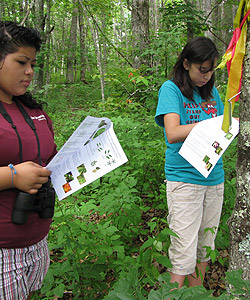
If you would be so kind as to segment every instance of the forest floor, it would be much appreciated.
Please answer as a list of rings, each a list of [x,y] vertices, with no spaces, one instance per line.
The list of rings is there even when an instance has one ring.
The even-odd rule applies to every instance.
[[[210,261],[208,264],[208,270],[205,277],[203,285],[207,290],[214,290],[213,295],[214,297],[218,297],[226,290],[225,283],[225,274],[227,271],[227,267],[221,265],[221,263],[217,260],[213,263]],[[146,212],[144,217],[145,221],[148,221],[154,217],[165,218],[166,218],[166,211],[159,210],[155,210],[153,208]],[[228,259],[229,255],[228,250],[219,250],[220,256],[220,257],[224,259]],[[158,266],[159,271],[162,272],[166,271],[165,269],[161,269],[161,268],[162,267]]]
[[[209,268],[206,274],[204,282],[204,287],[209,290],[214,290],[213,295],[215,297],[221,296],[219,295],[226,290],[225,283],[225,273],[228,269],[226,267],[221,265],[218,261],[214,261],[216,262],[212,264],[210,261],[209,266]],[[228,252],[227,250],[222,250],[218,252],[220,252],[220,256],[224,258],[228,258],[229,257]]]
[[[225,290],[225,273],[228,269],[224,266],[222,266],[217,260],[213,263],[209,262],[208,266],[208,270],[206,274],[204,281],[204,287],[208,290],[213,290],[213,297],[219,297]],[[166,211],[159,210],[152,208],[145,213],[142,217],[144,222],[144,226],[146,226],[147,222],[154,217],[159,217],[163,218],[166,214]],[[69,291],[64,294],[63,298],[55,297],[54,300],[72,300],[74,295]],[[145,242],[148,237],[139,237],[132,243],[136,243],[139,249],[141,245]],[[228,250],[220,250],[220,257],[224,259],[228,258]],[[166,272],[166,268],[154,262],[158,269],[160,273]],[[108,282],[116,279],[109,278]],[[101,299],[97,295],[95,299]],[[149,291],[152,287],[148,287]]]
[[[225,276],[226,268],[221,265],[217,260],[216,262],[212,264],[210,262],[209,267],[209,269],[206,274],[206,276],[204,282],[204,287],[209,290],[214,290],[213,295],[213,297],[218,297],[222,294],[221,293],[225,291],[225,279],[224,281]],[[72,300],[73,296],[71,292],[65,292],[63,298],[56,297],[52,300]],[[224,249],[222,255],[228,255]],[[99,298],[94,298],[97,299]]]

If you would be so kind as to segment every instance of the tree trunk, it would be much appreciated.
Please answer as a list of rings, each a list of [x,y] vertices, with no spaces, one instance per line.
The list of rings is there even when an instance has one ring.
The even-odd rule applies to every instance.
[[[87,65],[86,52],[85,39],[84,24],[83,17],[81,11],[79,11],[79,22],[80,40],[80,76],[80,80],[85,83],[87,83],[86,78],[86,71]]]
[[[49,34],[46,39],[46,48],[47,50],[45,56],[45,75],[45,84],[47,84],[50,82],[51,74],[52,71],[50,67],[50,59],[51,39],[51,35]],[[51,0],[47,0],[47,28],[51,29]]]
[[[0,20],[4,19],[3,18],[3,14],[4,10],[2,2],[0,2]]]
[[[228,222],[230,233],[231,242],[230,249],[230,258],[229,271],[241,268],[243,271],[243,278],[250,281],[250,108],[250,35],[250,31],[248,27],[246,54],[244,60],[244,64],[242,84],[242,93],[240,99],[240,110],[239,114],[240,118],[240,131],[238,137],[238,152],[236,172],[237,172],[237,191],[235,207],[231,217]]]
[[[66,66],[65,68],[66,62],[66,42],[65,44],[66,38],[66,23],[63,19],[61,27],[62,29],[62,35],[61,48],[63,49],[63,53],[60,54],[60,62],[61,66],[60,73],[65,79],[66,77]],[[55,42],[56,44],[56,41]]]
[[[153,33],[156,33],[158,28],[158,20],[159,16],[158,5],[158,0],[153,0],[152,2],[151,0],[150,11],[150,16],[151,20],[150,22],[152,25],[151,26]]]
[[[44,7],[44,0],[38,0],[35,4],[36,25],[36,29],[40,32],[42,39],[42,43],[45,44],[45,31],[44,33],[45,28],[45,24]],[[39,69],[37,79],[37,84],[38,88],[42,88],[44,81],[43,83],[44,77],[44,54],[42,51],[40,54],[41,59],[40,60]]]
[[[94,25],[94,29],[93,34],[94,34],[93,38],[94,40],[97,57],[97,63],[100,74],[101,93],[102,101],[106,100],[105,99],[105,85],[104,76],[102,60],[102,52],[100,40],[98,29],[95,23]]]
[[[107,44],[103,35],[100,36],[98,32],[99,38],[99,42],[101,46],[102,44],[102,70],[103,78],[106,72],[107,66]],[[106,31],[106,18],[104,13],[102,17],[101,16],[102,32],[104,32]],[[98,28],[97,29],[98,31]]]
[[[119,30],[120,34],[120,38],[121,48],[125,47],[126,51],[126,57],[127,61],[129,59],[128,54],[128,50],[129,46],[127,31],[128,33],[127,27],[126,20],[124,12],[122,0],[119,0],[120,12],[120,26]]]
[[[134,40],[133,39],[134,55],[134,60],[133,67],[138,69],[143,64],[147,66],[149,66],[150,65],[148,57],[143,57],[142,58],[141,53],[146,50],[149,44],[149,0],[133,0],[132,7],[132,33]]]
[[[89,20],[85,6],[81,3],[82,8],[85,18],[88,23],[89,27],[91,31],[92,36],[95,48],[95,51],[97,59],[97,65],[99,70],[100,76],[101,93],[102,101],[106,100],[105,99],[105,93],[104,89],[105,85],[104,80],[104,75],[102,65],[102,58],[101,47],[98,32],[97,20],[92,16],[91,17],[93,24]]]
[[[77,1],[74,1],[74,5],[71,22],[71,28],[70,32],[69,45],[67,59],[67,72],[66,79],[68,83],[73,83],[74,81],[74,67],[76,59],[76,55],[77,35],[77,16],[78,12],[77,5]]]

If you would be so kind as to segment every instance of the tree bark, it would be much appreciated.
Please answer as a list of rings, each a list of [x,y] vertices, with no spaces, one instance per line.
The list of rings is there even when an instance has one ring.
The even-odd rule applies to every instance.
[[[106,100],[105,99],[105,84],[103,67],[103,63],[102,50],[101,46],[99,33],[98,31],[98,27],[96,26],[97,22],[97,20],[94,25],[94,29],[93,34],[94,34],[93,39],[95,43],[96,52],[97,56],[97,63],[100,74],[100,78],[101,92],[102,101]]]
[[[87,61],[86,56],[85,36],[84,28],[84,24],[83,17],[81,13],[81,11],[79,11],[79,18],[80,44],[80,65],[81,63],[80,70],[80,80],[85,83],[87,83],[86,78]]]
[[[119,0],[120,10],[120,26],[119,30],[120,34],[120,38],[121,48],[125,47],[125,49],[126,49],[130,48],[127,46],[129,45],[127,32],[128,32],[126,21],[125,12],[124,14],[123,4],[122,0]],[[127,62],[129,60],[128,51],[126,51],[126,58]]]
[[[95,48],[95,51],[97,59],[97,65],[99,70],[100,76],[101,93],[102,101],[106,100],[105,99],[105,93],[104,89],[105,85],[104,80],[104,75],[102,65],[102,58],[101,47],[98,32],[98,28],[96,19],[91,15],[91,18],[93,22],[93,25],[90,21],[87,14],[86,7],[80,1],[82,8],[86,20],[88,23],[89,27],[91,31],[92,36]]]
[[[46,48],[47,50],[45,56],[45,69],[44,67],[45,75],[45,84],[47,84],[50,82],[51,74],[52,71],[50,67],[50,58],[51,40],[51,36],[49,33],[46,39]],[[51,28],[51,0],[47,0],[47,28]]]
[[[71,27],[70,33],[69,44],[67,59],[67,72],[66,79],[68,83],[73,83],[74,81],[74,67],[76,59],[76,55],[77,35],[77,18],[78,12],[77,5],[77,1],[75,0],[74,2],[74,6],[72,14]]]
[[[105,41],[105,36],[101,35],[100,36],[98,32],[99,39],[100,46],[101,44],[102,46],[102,62],[103,68],[102,66],[103,78],[105,74],[107,69],[107,45]],[[102,32],[104,32],[106,31],[106,18],[104,13],[102,17],[101,16]],[[98,31],[98,27],[97,30]]]
[[[240,268],[243,270],[243,278],[250,281],[250,108],[250,35],[250,31],[248,27],[247,39],[246,54],[244,60],[244,65],[242,83],[242,91],[240,99],[239,113],[240,119],[240,129],[238,137],[238,151],[236,171],[237,175],[237,190],[235,207],[231,217],[228,222],[230,233],[231,242],[230,249],[230,257],[229,270],[236,270]]]
[[[46,17],[44,15],[44,0],[38,0],[35,4],[36,25],[36,29],[40,32],[42,40],[42,43],[45,44],[45,31],[44,33],[45,27],[45,21]],[[42,88],[44,79],[44,54],[42,51],[40,54],[41,59],[40,60],[39,69],[37,79],[37,84],[38,88]]]
[[[133,39],[134,53],[134,58],[133,67],[138,69],[143,64],[148,66],[150,65],[148,57],[143,57],[142,58],[141,53],[146,50],[149,44],[149,1],[147,0],[133,0],[132,7],[132,33],[134,40]]]

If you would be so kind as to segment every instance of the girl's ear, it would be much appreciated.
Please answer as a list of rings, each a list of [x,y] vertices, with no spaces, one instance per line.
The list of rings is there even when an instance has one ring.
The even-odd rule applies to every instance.
[[[188,60],[185,58],[183,62],[183,67],[186,69],[184,70],[189,70],[190,65],[189,64]]]

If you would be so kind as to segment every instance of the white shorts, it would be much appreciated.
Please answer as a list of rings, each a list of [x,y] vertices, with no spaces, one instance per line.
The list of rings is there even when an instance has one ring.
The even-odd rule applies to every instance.
[[[201,262],[205,262],[209,260],[205,246],[210,247],[214,250],[214,242],[219,224],[223,201],[224,187],[224,183],[214,186],[205,186],[180,182],[173,182],[167,181],[167,191],[168,217],[169,228],[180,237],[178,238],[171,236],[171,242],[169,250],[169,257],[173,267],[169,271],[178,275],[187,275],[192,274],[195,270],[197,259]],[[205,231],[206,228],[211,228],[212,230]]]

